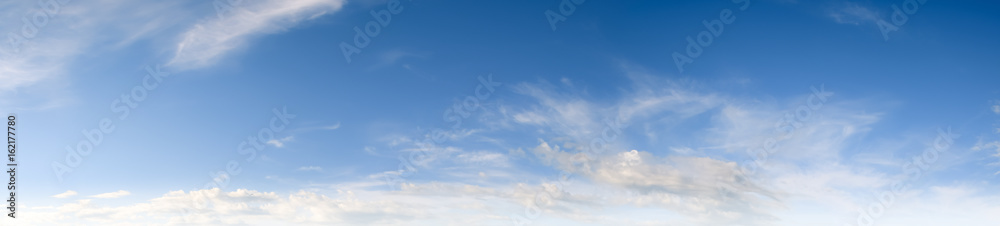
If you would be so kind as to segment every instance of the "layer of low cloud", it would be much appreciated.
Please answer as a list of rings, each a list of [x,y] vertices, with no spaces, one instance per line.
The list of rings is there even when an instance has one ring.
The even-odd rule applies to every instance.
[[[536,206],[540,216],[532,221],[540,225],[570,225],[574,224],[627,225],[643,224],[664,225],[802,225],[823,221],[841,225],[852,222],[859,208],[866,208],[875,196],[899,177],[870,162],[903,162],[896,149],[876,150],[859,157],[858,138],[863,137],[885,116],[865,100],[831,100],[811,114],[793,134],[775,136],[775,125],[807,100],[812,93],[810,87],[791,87],[803,90],[803,95],[768,102],[733,96],[703,88],[699,84],[662,79],[633,66],[625,65],[623,75],[634,83],[617,100],[599,101],[588,100],[575,82],[560,82],[564,87],[543,82],[514,84],[514,91],[529,100],[523,105],[503,107],[488,117],[499,122],[482,129],[451,130],[439,135],[449,142],[422,146],[423,137],[395,136],[385,142],[388,147],[405,155],[423,150],[426,157],[413,163],[422,177],[411,177],[392,190],[384,189],[383,177],[403,174],[399,170],[375,174],[362,180],[366,186],[332,186],[287,194],[240,189],[229,192],[220,190],[174,191],[148,201],[120,206],[108,206],[85,198],[62,206],[38,207],[37,212],[25,215],[34,222],[57,224],[63,222],[125,222],[135,224],[286,224],[299,225],[324,224],[364,225],[377,224],[429,225],[466,224],[509,224],[511,215],[521,215]],[[877,221],[889,224],[908,224],[961,222],[964,226],[996,222],[999,197],[973,185],[955,183],[916,187],[896,197],[895,204]],[[746,152],[774,136],[779,147],[752,176],[740,169],[754,157]],[[653,132],[659,134],[690,134],[683,144],[665,142],[644,150],[629,136]],[[516,133],[531,140],[490,139],[490,144],[504,144],[496,150],[465,145],[500,131]],[[608,120],[620,120],[625,130],[612,139]],[[595,138],[607,140],[600,151],[588,152]],[[556,172],[568,173],[572,181],[565,184],[552,179],[562,175]],[[993,151],[996,145],[985,141],[974,148]],[[322,171],[320,166],[302,166],[299,171]],[[904,148],[920,139],[887,146]],[[693,127],[676,126],[689,121],[701,122]],[[543,170],[519,171],[528,167]],[[955,207],[944,210],[934,205]],[[364,147],[373,154],[376,147]]]

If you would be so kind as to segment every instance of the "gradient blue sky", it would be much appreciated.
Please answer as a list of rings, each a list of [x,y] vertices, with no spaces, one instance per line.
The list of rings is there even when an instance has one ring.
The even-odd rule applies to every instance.
[[[545,14],[573,1],[398,1],[401,10],[348,63],[340,43],[354,44],[355,29],[375,20],[369,12],[387,10],[387,0],[301,0],[209,1],[54,1],[60,8],[45,15],[50,20],[22,45],[11,45],[7,37],[22,34],[25,19],[43,10],[32,1],[0,2],[0,82],[0,108],[20,116],[19,218],[0,220],[3,225],[243,225],[473,225],[870,225],[993,225],[1000,221],[1000,89],[999,3],[984,1],[925,1],[898,29],[883,36],[878,21],[892,23],[893,8],[908,1],[836,1],[750,0],[742,11],[743,1],[583,1],[553,29]],[[688,38],[707,30],[702,20],[716,20],[727,9],[735,19],[680,72],[672,55],[686,52]],[[53,164],[65,164],[69,152],[106,118],[116,127],[70,172],[60,174]],[[115,101],[143,84],[147,66],[169,74],[121,120]],[[271,125],[276,111],[285,111],[296,116],[249,160],[240,143]],[[783,117],[811,104],[814,89],[832,93],[788,134],[778,133]],[[945,129],[958,135],[926,170],[907,163],[924,154]],[[747,153],[772,138],[779,146],[753,174],[743,170],[753,156]],[[869,209],[894,182],[908,185],[878,217]],[[622,131],[608,140],[606,120],[621,120]],[[500,84],[486,97],[476,97],[488,79]],[[240,174],[218,177],[230,162],[239,162]],[[464,117],[452,113],[470,100],[479,103]],[[603,151],[588,152],[593,140],[607,141]],[[421,145],[430,134],[445,138],[428,146]],[[203,187],[215,179],[228,182],[217,189]],[[412,152],[426,157],[409,163]],[[233,10],[219,13],[219,2]]]

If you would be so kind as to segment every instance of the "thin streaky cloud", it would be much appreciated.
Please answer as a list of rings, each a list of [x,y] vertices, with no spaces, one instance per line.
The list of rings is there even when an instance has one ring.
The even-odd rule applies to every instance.
[[[330,130],[335,130],[340,128],[341,124],[342,123],[338,122],[336,124],[329,126],[323,127],[323,129]]]
[[[870,8],[861,5],[857,3],[848,2],[839,7],[833,8],[829,14],[829,16],[836,22],[840,24],[847,24],[858,25],[871,23],[872,24],[876,23],[880,18],[878,13]]]
[[[96,195],[89,196],[89,197],[106,199],[115,198],[126,196],[132,194],[128,191],[122,190],[121,190],[114,192],[104,193]]]
[[[296,170],[301,171],[313,171],[320,172],[323,170],[322,167],[314,166],[302,166],[304,167],[300,167]]]
[[[258,35],[274,33],[284,31],[303,21],[314,18],[319,14],[335,12],[341,9],[345,1],[341,0],[270,0],[258,2],[244,1],[244,6],[236,6],[230,15],[219,18],[214,16],[194,25],[180,36],[181,41],[177,44],[173,57],[166,65],[182,69],[193,69],[210,65],[229,52],[246,45],[249,39]]]
[[[68,191],[58,194],[52,196],[50,197],[59,198],[66,198],[74,196],[78,194],[77,192],[72,190],[68,190]]]

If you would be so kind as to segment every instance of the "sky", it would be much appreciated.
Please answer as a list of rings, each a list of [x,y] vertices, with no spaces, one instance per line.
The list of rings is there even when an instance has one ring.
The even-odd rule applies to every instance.
[[[0,225],[996,225],[1000,220],[1000,80],[999,3],[987,1],[865,0],[596,1],[590,0],[492,1],[385,0],[219,0],[205,1],[44,0],[0,2],[0,109],[17,117],[16,217],[2,217]]]

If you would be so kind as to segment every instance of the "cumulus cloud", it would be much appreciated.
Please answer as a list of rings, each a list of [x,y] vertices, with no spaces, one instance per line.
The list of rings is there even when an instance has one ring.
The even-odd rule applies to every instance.
[[[553,221],[548,219],[560,219],[604,225],[637,224],[724,225],[799,225],[817,220],[795,218],[804,214],[831,216],[824,222],[850,222],[851,218],[837,219],[840,213],[818,212],[826,210],[819,206],[808,208],[788,208],[766,205],[752,207],[757,211],[768,210],[786,218],[782,221],[755,220],[754,216],[730,208],[733,204],[747,201],[728,196],[718,199],[661,192],[601,192],[600,186],[584,180],[576,180],[569,186],[556,183],[518,184],[512,186],[490,187],[451,182],[404,183],[399,191],[352,190],[373,186],[369,184],[333,186],[344,189],[327,194],[323,192],[301,191],[284,194],[243,189],[227,192],[217,189],[187,191],[172,191],[147,201],[122,205],[109,205],[86,199],[60,205],[32,207],[18,219],[31,225],[93,224],[148,225],[424,225],[453,225],[460,224],[497,225],[510,224],[510,215],[523,213],[525,206],[537,206],[541,218],[534,219],[537,224],[564,224],[568,221]],[[936,224],[987,225],[1000,219],[994,214],[1000,207],[995,204],[1000,198],[986,190],[957,185],[953,186],[937,186],[907,192],[897,198],[889,210],[892,214],[879,219],[882,224],[919,225],[932,222]],[[663,208],[687,218],[661,217]],[[645,213],[659,213],[651,220]],[[850,206],[854,211],[862,206]]]
[[[562,170],[586,177],[595,183],[615,186],[640,195],[619,198],[619,204],[627,204],[643,206],[652,205],[688,214],[700,221],[711,222],[715,224],[726,222],[731,223],[740,222],[747,223],[760,222],[774,218],[765,212],[755,209],[754,206],[776,206],[779,194],[761,187],[741,177],[736,163],[700,157],[680,157],[658,158],[649,153],[635,150],[619,152],[598,158],[584,153],[571,154],[563,151],[557,146],[551,146],[544,141],[532,151],[543,161],[555,165]],[[676,200],[690,200],[681,202]]]
[[[535,224],[546,225],[585,223],[604,225],[799,225],[816,222],[800,216],[849,216],[876,191],[888,185],[892,177],[864,167],[849,166],[858,148],[853,139],[863,135],[883,117],[864,101],[837,100],[812,113],[794,133],[774,136],[776,125],[803,103],[810,92],[808,86],[800,87],[805,95],[784,100],[764,101],[731,96],[699,88],[699,84],[661,79],[637,68],[626,66],[625,76],[634,82],[619,98],[608,101],[589,101],[582,92],[561,90],[547,83],[515,85],[514,91],[532,100],[525,106],[504,107],[499,115],[510,125],[483,130],[467,129],[439,134],[450,141],[501,129],[526,135],[499,142],[508,152],[485,151],[457,142],[446,145],[419,143],[425,137],[394,137],[385,142],[405,155],[420,151],[426,155],[411,163],[433,179],[410,177],[395,191],[380,190],[382,176],[405,174],[399,170],[370,176],[375,181],[359,187],[327,186],[285,195],[242,189],[227,193],[220,190],[175,191],[142,203],[113,207],[87,200],[39,210],[32,219],[43,223],[82,222],[110,222],[188,224],[333,224],[360,225],[383,224],[429,225],[508,224],[511,215],[523,213],[526,208],[535,207],[543,216]],[[996,197],[980,195],[984,192],[955,186],[918,189],[898,199],[893,217],[884,218],[888,222],[920,222],[906,219],[932,215],[929,203],[945,206],[959,204],[983,209],[969,211],[978,222],[991,222]],[[642,129],[678,136],[682,142],[670,141],[640,149],[628,125],[640,123],[652,125]],[[756,160],[747,151],[775,136],[781,148],[764,160]],[[567,174],[538,175],[531,171],[516,172],[510,155],[535,167],[548,167],[541,172],[562,172]],[[893,157],[892,149],[882,153],[864,155],[871,162],[885,162]],[[752,161],[765,161],[754,175],[746,175],[740,166]],[[667,213],[670,217],[641,219],[644,213]],[[564,176],[574,178],[569,184],[550,180]],[[288,137],[267,143],[281,148]],[[316,166],[302,166],[298,171],[323,170]],[[322,191],[327,188],[338,189],[335,196]],[[941,216],[962,216],[956,210]],[[364,146],[366,152],[374,153],[375,147]],[[696,121],[693,127],[675,126]],[[597,139],[604,143],[591,150]]]

